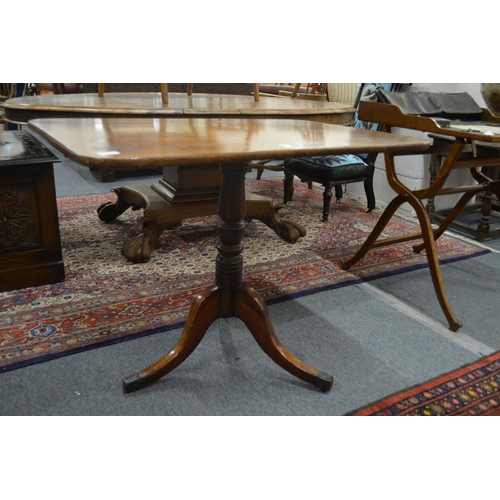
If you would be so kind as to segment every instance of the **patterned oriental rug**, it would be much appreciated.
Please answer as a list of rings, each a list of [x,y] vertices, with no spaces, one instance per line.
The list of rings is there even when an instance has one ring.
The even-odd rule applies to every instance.
[[[455,415],[466,416],[500,416],[500,350],[492,355],[483,358],[479,361],[433,379],[429,381],[397,393],[348,414],[352,416],[451,416]]]
[[[128,211],[113,223],[107,224],[98,219],[96,209],[102,202],[116,199],[113,193],[105,194],[60,198],[58,204],[66,279],[61,283],[0,293],[0,372],[9,370],[61,356],[182,326],[194,295],[200,290],[213,283],[217,236],[216,232],[217,216],[188,219],[177,229],[163,233],[149,263],[136,264],[127,262],[121,254],[122,244],[141,233],[138,212]],[[268,304],[380,277],[428,266],[424,255],[415,254],[408,243],[373,250],[348,273],[340,268],[340,262],[353,254],[369,234],[380,214],[379,210],[366,215],[364,204],[346,195],[340,203],[333,203],[329,223],[321,223],[322,189],[307,189],[307,185],[297,182],[294,200],[280,215],[307,227],[307,235],[293,244],[287,243],[261,222],[253,221],[247,224],[244,242],[244,282],[257,290]],[[442,263],[471,257],[488,252],[482,248],[445,235],[439,241],[438,250]],[[282,179],[247,180],[247,190],[273,198],[278,204],[282,198]],[[402,218],[394,218],[385,231],[386,236],[416,231],[417,225]]]

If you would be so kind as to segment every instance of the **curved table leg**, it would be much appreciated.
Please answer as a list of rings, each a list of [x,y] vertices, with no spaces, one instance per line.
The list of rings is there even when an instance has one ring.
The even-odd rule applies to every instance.
[[[373,246],[384,229],[399,207],[406,201],[405,197],[398,196],[389,203],[372,231],[364,243],[356,253],[355,255],[348,260],[341,263],[341,267],[343,270],[347,270],[364,256]]]
[[[425,249],[430,272],[436,295],[442,310],[448,321],[450,330],[455,331],[459,329],[462,325],[455,315],[449,302],[442,278],[435,242],[435,236],[433,231],[428,213],[420,199],[410,194],[408,201],[415,210],[421,227],[423,242],[423,248]]]
[[[106,202],[100,205],[97,209],[98,216],[101,221],[105,222],[110,223],[117,219],[121,215],[128,209],[132,207],[136,210],[141,207],[133,203],[122,199],[120,192],[120,189],[115,189],[113,190],[117,196],[117,200],[114,202]]]
[[[476,193],[474,192],[464,194],[454,208],[450,211],[445,219],[435,231],[434,229],[434,239],[436,240],[443,235],[446,230],[462,210]],[[420,253],[425,247],[425,243],[413,246],[414,253]],[[429,213],[428,208],[427,211]]]
[[[165,375],[181,364],[195,349],[205,334],[212,322],[219,317],[220,303],[221,296],[219,288],[214,284],[211,288],[207,289],[196,296],[190,309],[184,329],[178,341],[170,352],[155,363],[149,367],[123,380],[123,387],[125,392],[128,393],[144,388]]]
[[[439,235],[439,229],[435,232],[432,228],[429,215],[420,198],[396,179],[393,156],[386,154],[386,169],[390,186],[399,193],[388,205],[366,241],[352,258],[340,264],[343,270],[347,270],[360,259],[372,248],[402,242],[419,237],[423,238],[423,244],[414,247],[414,251],[425,249],[430,272],[436,295],[442,310],[448,321],[450,330],[455,331],[463,325],[456,317],[451,307],[444,287],[435,244],[435,233]],[[411,235],[398,237],[377,241],[381,233],[396,211],[404,202],[408,202],[414,209],[419,220],[421,232]]]
[[[294,356],[285,348],[276,335],[269,316],[266,304],[260,295],[254,290],[247,286],[241,286],[237,291],[235,316],[242,320],[248,328],[259,345],[266,354],[278,365],[293,375],[307,382],[315,385],[324,392],[330,391],[333,383],[333,377],[314,368],[306,364]]]

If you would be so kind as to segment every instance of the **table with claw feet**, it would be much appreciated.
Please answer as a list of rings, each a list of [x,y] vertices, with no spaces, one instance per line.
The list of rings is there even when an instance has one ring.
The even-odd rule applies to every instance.
[[[192,353],[212,323],[219,318],[237,317],[243,321],[259,345],[272,360],[291,374],[325,392],[332,387],[333,377],[303,362],[288,351],[276,336],[265,301],[257,292],[243,283],[243,239],[247,206],[245,187],[245,177],[250,161],[261,158],[282,159],[287,157],[353,153],[387,152],[391,154],[403,154],[427,149],[430,143],[425,140],[322,123],[296,120],[195,118],[169,121],[165,127],[154,118],[137,119],[134,124],[135,134],[130,135],[130,121],[117,118],[105,119],[97,123],[92,119],[33,119],[31,127],[62,152],[77,162],[85,164],[95,163],[102,166],[118,164],[123,168],[137,169],[160,165],[164,167],[182,165],[207,165],[219,164],[222,178],[218,206],[218,231],[219,239],[214,284],[194,297],[182,334],[173,349],[151,366],[123,380],[124,392],[131,392],[145,387],[172,371]]]
[[[99,94],[94,93],[45,95],[10,99],[3,104],[7,120],[13,123],[26,124],[31,120],[39,118],[123,118],[129,120],[129,134],[137,134],[136,118],[157,117],[156,126],[166,127],[168,121],[200,118],[297,119],[347,125],[351,123],[355,111],[351,104],[345,103],[276,98],[262,96],[257,100],[251,95],[234,95],[194,93],[190,95],[170,92],[166,103],[159,92],[125,92]],[[164,168],[162,178],[153,185],[127,185],[113,190],[117,196],[117,200],[98,207],[99,219],[111,223],[127,209],[142,210],[142,233],[123,244],[121,253],[131,262],[147,262],[160,235],[165,231],[179,226],[184,218],[216,215],[221,181],[219,168],[217,164],[203,166],[191,164]],[[249,195],[247,199],[247,218],[260,220],[286,241],[293,243],[306,234],[305,228],[295,222],[282,219],[279,213],[283,205],[273,205],[270,200],[258,195]],[[90,169],[101,171],[103,181],[113,181],[115,172],[128,169],[117,162],[91,162],[87,163]],[[164,165],[155,164],[157,168]]]

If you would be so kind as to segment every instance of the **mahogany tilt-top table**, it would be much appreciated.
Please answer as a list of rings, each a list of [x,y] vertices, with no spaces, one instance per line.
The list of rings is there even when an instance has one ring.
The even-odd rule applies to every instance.
[[[257,292],[243,283],[243,240],[246,210],[245,193],[245,177],[250,161],[261,158],[280,159],[296,156],[381,152],[391,155],[425,151],[429,146],[429,141],[421,139],[302,120],[193,118],[184,120],[138,119],[133,122],[119,118],[99,119],[34,119],[29,126],[62,152],[77,162],[117,163],[126,168],[135,169],[161,165],[166,168],[179,165],[220,165],[222,179],[218,207],[218,253],[215,266],[215,281],[212,286],[195,296],[182,333],[172,350],[151,366],[123,380],[125,393],[141,389],[173,370],[192,353],[212,323],[219,318],[237,317],[244,322],[259,345],[274,362],[293,375],[327,392],[332,386],[333,377],[303,362],[288,351],[279,340],[274,331],[266,304]]]

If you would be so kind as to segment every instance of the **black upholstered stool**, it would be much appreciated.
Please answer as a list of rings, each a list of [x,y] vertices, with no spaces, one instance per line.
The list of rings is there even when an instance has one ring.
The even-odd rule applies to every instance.
[[[357,182],[363,182],[367,199],[368,213],[375,208],[375,197],[373,187],[373,178],[374,166],[364,161],[361,157],[349,154],[344,155],[338,155],[320,156],[288,159],[284,161],[284,204],[292,200],[294,188],[293,184],[294,176],[298,177],[301,181],[310,183],[315,182],[321,184],[325,189],[323,196],[323,223],[328,220],[330,204],[332,196],[332,190],[334,186],[337,201],[341,200],[343,192],[342,184]]]
[[[377,156],[376,152],[371,154],[355,156],[351,154],[287,159],[284,163],[285,178],[284,183],[284,204],[292,200],[294,175],[311,186],[314,181],[324,186],[323,222],[328,220],[329,211],[332,194],[332,187],[335,187],[337,201],[343,197],[342,185],[354,182],[363,182],[367,199],[368,213],[375,208],[375,197],[373,187],[374,167]],[[381,89],[393,91],[399,91],[403,85],[398,83],[361,83],[354,105],[356,110],[351,127],[370,130],[380,130],[381,126],[377,123],[365,122],[358,118],[358,108],[361,100],[371,100],[376,101],[378,97],[377,90]]]

